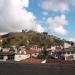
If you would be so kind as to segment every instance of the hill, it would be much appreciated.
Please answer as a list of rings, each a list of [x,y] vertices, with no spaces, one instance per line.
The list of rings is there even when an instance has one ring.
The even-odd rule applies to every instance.
[[[40,33],[32,31],[26,31],[28,32],[23,31],[21,32],[12,32],[1,36],[0,38],[3,40],[2,45],[4,47],[10,47],[11,45],[22,46],[23,45],[28,46],[33,45],[37,45],[41,47],[41,46],[50,47],[54,45],[63,45],[64,41],[65,40],[61,40],[61,39],[57,37],[52,35],[48,35],[48,33],[46,32]]]

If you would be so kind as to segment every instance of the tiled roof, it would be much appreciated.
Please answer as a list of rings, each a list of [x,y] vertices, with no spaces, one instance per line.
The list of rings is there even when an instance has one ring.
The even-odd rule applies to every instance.
[[[71,61],[59,60],[47,60],[46,63],[49,64],[75,64],[75,61]]]
[[[24,60],[21,60],[21,62],[30,63],[36,63],[34,64],[38,63],[41,63],[41,60],[40,59],[28,58]]]
[[[32,50],[26,50],[26,54],[32,54],[37,52],[38,51]]]

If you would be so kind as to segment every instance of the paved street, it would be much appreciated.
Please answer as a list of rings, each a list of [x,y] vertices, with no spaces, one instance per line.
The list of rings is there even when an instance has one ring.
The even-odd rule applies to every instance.
[[[18,63],[0,63],[0,75],[75,75],[75,65],[63,65],[49,64],[36,64],[38,65],[34,64],[35,65],[30,64]]]

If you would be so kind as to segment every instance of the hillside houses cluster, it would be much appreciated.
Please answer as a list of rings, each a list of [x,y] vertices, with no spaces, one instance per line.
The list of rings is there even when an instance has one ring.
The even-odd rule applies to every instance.
[[[21,46],[20,45],[19,50],[15,47],[17,46],[13,46],[10,48],[1,48],[0,46],[0,61],[9,61],[13,62],[18,61],[23,62],[38,63],[46,63],[46,59],[47,61],[49,57],[50,60],[50,58],[56,60],[63,60],[67,61],[68,59],[68,61],[73,60],[75,60],[75,46],[71,46],[71,44],[65,43],[64,42],[64,46],[51,46],[51,48],[46,48],[47,55],[45,59],[41,60],[43,59],[37,59],[38,56],[41,51],[43,51],[44,47],[40,48],[36,45],[34,45],[29,49],[31,50],[26,50],[25,46]]]

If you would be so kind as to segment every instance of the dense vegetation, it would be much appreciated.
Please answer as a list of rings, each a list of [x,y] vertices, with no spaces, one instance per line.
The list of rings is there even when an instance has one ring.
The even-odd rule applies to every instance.
[[[47,32],[40,33],[32,31],[28,31],[28,32],[23,31],[21,32],[12,32],[5,35],[3,35],[2,34],[1,39],[3,39],[3,41],[1,45],[4,47],[10,47],[12,45],[20,46],[25,45],[27,47],[33,45],[38,45],[39,47],[43,46],[47,47],[51,47],[53,45],[63,45],[64,40],[60,40],[62,39],[55,37],[57,36],[50,35],[49,36]]]

